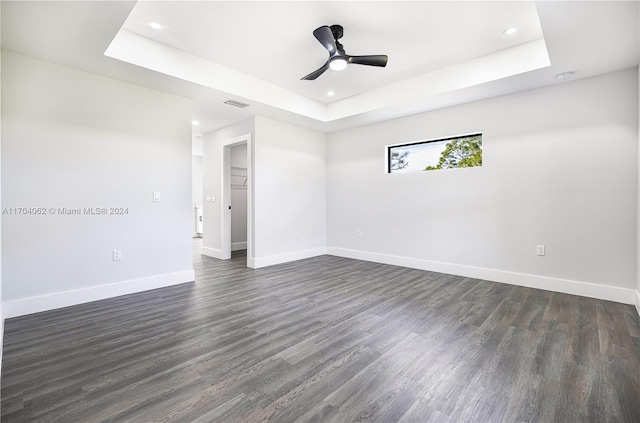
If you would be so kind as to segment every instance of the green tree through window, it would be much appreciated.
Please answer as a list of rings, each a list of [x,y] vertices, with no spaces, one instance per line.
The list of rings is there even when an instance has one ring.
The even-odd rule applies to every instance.
[[[446,144],[445,148],[442,152],[437,166],[428,166],[423,170],[432,170],[467,167],[482,166],[482,139],[481,135],[475,135],[473,136],[453,139]]]
[[[390,167],[391,171],[404,169],[408,167],[407,157],[409,153],[408,151],[404,151],[400,152],[392,152],[390,160]]]

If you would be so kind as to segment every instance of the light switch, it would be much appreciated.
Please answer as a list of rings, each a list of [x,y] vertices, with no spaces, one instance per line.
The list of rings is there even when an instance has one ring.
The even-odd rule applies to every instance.
[[[160,192],[153,192],[153,202],[159,202],[160,200]]]

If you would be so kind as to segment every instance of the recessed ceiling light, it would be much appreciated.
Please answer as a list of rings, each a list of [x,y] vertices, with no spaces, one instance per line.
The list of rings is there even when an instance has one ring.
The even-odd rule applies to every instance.
[[[162,25],[156,22],[150,22],[149,25],[152,28],[158,30],[162,29]]]
[[[518,30],[519,29],[515,27],[512,27],[505,29],[503,32],[504,35],[511,35],[515,34]]]
[[[329,96],[334,96],[335,94],[335,92],[333,91],[328,91],[327,94]]]
[[[195,120],[193,122],[192,120],[192,125],[197,126],[199,125],[199,122]]]

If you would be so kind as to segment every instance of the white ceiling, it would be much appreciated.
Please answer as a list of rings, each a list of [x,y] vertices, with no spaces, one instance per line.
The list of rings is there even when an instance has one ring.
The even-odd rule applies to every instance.
[[[194,2],[178,4],[171,2],[140,2],[135,7],[124,25],[124,29],[198,56],[248,75],[267,81],[322,102],[327,103],[410,77],[541,38],[542,34],[534,2],[396,2],[392,8],[388,2]],[[345,30],[342,43],[349,54],[389,54],[391,58],[385,69],[351,65],[344,72],[328,72],[315,81],[301,81],[300,78],[323,65],[329,54],[312,35],[312,31],[321,25],[341,24]],[[503,29],[517,26],[520,30],[512,36],[503,36]],[[165,29],[155,31],[148,22],[160,22]],[[326,95],[330,88],[337,93],[332,99]]]
[[[203,133],[258,114],[325,131],[332,131],[454,104],[557,83],[556,73],[573,70],[575,79],[638,66],[638,2],[474,1],[470,2],[448,1],[325,1],[248,2],[197,1],[23,2],[2,1],[2,47],[19,53],[194,99],[193,117],[201,123],[193,132]],[[315,81],[300,81],[301,77],[320,67],[329,55],[311,33],[320,25],[343,24],[345,32],[341,41],[349,55],[387,54],[390,60],[386,68],[351,65],[342,72],[327,71]],[[227,98],[243,101],[252,105],[242,110],[222,104]],[[517,27],[519,32],[508,37],[502,33],[508,27]],[[149,21],[163,24],[161,31],[149,27]],[[330,89],[336,93],[332,98],[326,94]]]

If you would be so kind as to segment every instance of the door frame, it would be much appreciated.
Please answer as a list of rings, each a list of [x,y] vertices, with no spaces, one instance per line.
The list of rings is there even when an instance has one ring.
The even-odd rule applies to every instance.
[[[238,145],[246,144],[247,148],[247,267],[255,268],[254,242],[253,229],[254,225],[253,194],[253,176],[254,172],[253,167],[253,151],[251,139],[251,134],[246,134],[222,142],[222,198],[221,205],[222,209],[221,218],[221,251],[222,259],[231,259],[231,200],[231,148]]]

